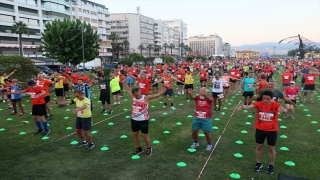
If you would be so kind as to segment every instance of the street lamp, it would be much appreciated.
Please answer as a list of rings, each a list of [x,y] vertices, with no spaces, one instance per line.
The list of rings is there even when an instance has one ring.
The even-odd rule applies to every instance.
[[[70,32],[77,31],[81,31],[82,37],[82,55],[83,67],[83,71],[85,74],[85,69],[84,54],[84,38],[83,34],[84,28],[84,23],[82,23],[82,28],[80,29],[76,29],[70,30]]]

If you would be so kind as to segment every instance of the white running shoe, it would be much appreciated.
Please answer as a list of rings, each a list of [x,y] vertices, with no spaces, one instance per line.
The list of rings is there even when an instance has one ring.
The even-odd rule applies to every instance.
[[[208,151],[210,151],[212,148],[212,144],[207,144],[206,149]]]
[[[199,146],[199,143],[197,142],[193,142],[193,144],[189,147],[194,148],[195,148]]]

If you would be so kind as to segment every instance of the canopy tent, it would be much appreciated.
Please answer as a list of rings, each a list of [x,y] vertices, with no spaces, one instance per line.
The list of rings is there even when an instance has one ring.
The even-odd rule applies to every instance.
[[[260,57],[261,58],[270,58],[270,56],[268,52],[265,52],[261,54]]]

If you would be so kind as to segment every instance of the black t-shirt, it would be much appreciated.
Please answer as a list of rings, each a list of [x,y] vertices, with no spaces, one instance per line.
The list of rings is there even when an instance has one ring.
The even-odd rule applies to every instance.
[[[278,100],[280,99],[284,99],[284,94],[280,91],[276,89],[274,89],[273,94],[273,100],[276,102],[280,101]],[[259,94],[260,96],[259,100],[262,100],[262,94],[266,91],[270,89],[264,89],[262,90],[261,90]]]
[[[110,92],[110,79],[106,79],[102,81],[100,79],[100,84],[99,85],[101,92]]]

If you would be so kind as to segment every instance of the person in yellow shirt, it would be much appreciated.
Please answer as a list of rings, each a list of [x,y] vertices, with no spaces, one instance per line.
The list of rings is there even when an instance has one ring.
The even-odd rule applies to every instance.
[[[187,101],[189,98],[189,93],[187,93],[188,91],[188,89],[193,89],[193,82],[194,84],[193,76],[197,74],[199,72],[191,73],[191,71],[188,67],[187,71],[186,75],[185,73],[184,82],[185,86],[184,87]]]
[[[91,119],[92,114],[91,111],[91,103],[89,99],[85,97],[84,92],[80,90],[76,90],[75,89],[74,94],[76,98],[74,100],[68,101],[64,101],[56,102],[61,105],[72,104],[76,104],[76,109],[73,109],[72,112],[77,115],[76,124],[76,132],[81,141],[75,146],[80,147],[84,145],[88,145],[86,149],[90,150],[96,146],[93,142],[92,137],[89,131],[90,130],[92,125],[91,124],[92,120]],[[86,136],[87,140],[86,142],[85,138]]]
[[[120,92],[121,88],[119,82],[119,76],[118,76],[115,74],[111,74],[110,81],[110,85],[112,96],[113,96],[114,106],[120,105],[120,98],[121,90]]]
[[[60,72],[54,72],[54,78],[53,76],[54,80],[55,91],[56,97],[58,102],[64,100],[64,91],[63,87],[64,89],[63,82],[63,77]],[[63,105],[59,105],[58,107],[64,107]]]
[[[4,80],[6,79],[10,79],[8,78],[16,72],[16,70],[12,71],[8,76],[4,71],[3,73],[1,77],[0,75],[0,85],[2,88],[5,83]],[[5,90],[1,90],[1,96],[4,104],[6,101],[5,99],[4,99],[7,92],[6,88]]]

